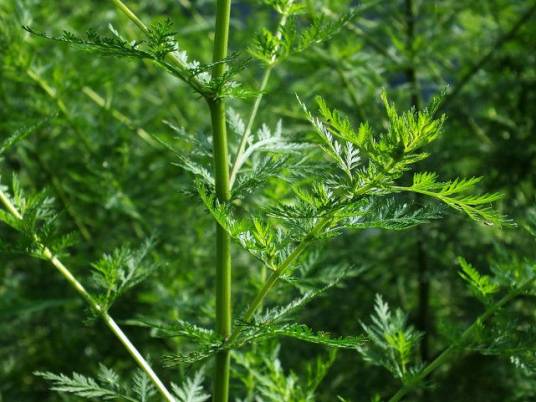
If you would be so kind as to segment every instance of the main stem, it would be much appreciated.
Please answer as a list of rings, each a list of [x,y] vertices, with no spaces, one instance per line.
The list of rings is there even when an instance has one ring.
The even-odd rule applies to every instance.
[[[231,297],[231,271],[230,236],[223,227],[216,223],[216,326],[217,333],[226,340],[230,335],[232,322]],[[212,123],[216,196],[220,202],[227,202],[230,198],[228,152],[225,107],[224,100],[218,97],[208,99]],[[230,19],[231,0],[217,0],[216,21],[213,60],[215,64],[212,79],[216,81],[221,80],[225,71],[225,65],[223,61],[227,56]],[[216,356],[213,398],[213,402],[228,402],[229,395],[230,350],[222,350]]]

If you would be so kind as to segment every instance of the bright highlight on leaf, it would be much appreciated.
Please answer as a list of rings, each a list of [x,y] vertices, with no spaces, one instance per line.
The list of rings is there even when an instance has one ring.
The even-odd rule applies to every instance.
[[[460,275],[464,280],[466,280],[478,297],[484,298],[485,300],[489,296],[495,293],[500,289],[497,283],[493,282],[492,278],[487,275],[483,275],[478,272],[475,268],[462,257],[458,257],[457,260],[461,268]]]
[[[466,214],[473,220],[487,224],[500,226],[508,221],[498,212],[493,209],[490,205],[494,202],[502,199],[502,194],[496,193],[472,194],[476,184],[480,182],[482,178],[457,179],[445,182],[438,182],[436,173],[416,173],[413,178],[413,185],[408,187],[395,186],[395,189],[414,192],[438,199],[449,206]]]
[[[413,352],[416,347],[419,340],[422,335],[413,328],[407,324],[407,318],[401,310],[397,310],[393,313],[389,306],[380,295],[376,295],[374,313],[371,317],[372,324],[361,324],[369,341],[357,349],[369,363],[383,366],[403,382],[409,381],[418,368],[418,365],[413,360]]]

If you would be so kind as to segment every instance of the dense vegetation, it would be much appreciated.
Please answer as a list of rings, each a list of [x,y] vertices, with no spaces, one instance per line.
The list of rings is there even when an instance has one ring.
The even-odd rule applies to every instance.
[[[0,401],[68,401],[89,400],[202,402],[417,401],[536,401],[536,178],[536,2],[527,0],[415,0],[377,1],[313,0],[211,1],[127,0],[72,1],[0,0]]]

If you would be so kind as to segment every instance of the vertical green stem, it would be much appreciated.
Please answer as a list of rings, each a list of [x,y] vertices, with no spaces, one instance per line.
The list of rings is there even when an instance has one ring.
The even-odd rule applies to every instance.
[[[230,336],[231,326],[231,273],[230,238],[226,231],[218,225],[217,229],[216,250],[216,330],[225,339]],[[221,203],[230,200],[229,174],[226,123],[225,108],[224,100],[217,95],[206,94],[205,98],[209,106],[212,123],[215,181],[217,198]],[[217,0],[216,21],[213,60],[216,64],[212,72],[212,79],[217,82],[223,77],[225,70],[225,63],[221,62],[227,57],[230,18],[231,0]],[[229,370],[230,360],[228,351],[222,351],[216,357],[216,369],[214,381],[214,392],[213,401],[220,402],[227,402],[229,393]],[[141,31],[147,34],[150,30],[122,0],[112,0],[116,7],[138,26]],[[182,70],[188,69],[172,52],[165,57],[168,61]],[[200,93],[205,94],[204,85],[194,76],[186,80]]]
[[[231,270],[230,239],[229,234],[217,223],[216,256],[216,329],[219,335],[226,339],[230,336],[232,316],[231,305]],[[224,100],[218,97],[208,99],[212,122],[214,163],[216,192],[217,197],[220,202],[224,202],[230,199],[228,154],[225,107]],[[216,64],[213,71],[213,81],[221,80],[225,71],[225,63],[222,62],[227,56],[231,4],[231,0],[217,0],[216,21],[213,60]],[[223,350],[216,355],[213,402],[227,402],[229,397],[229,385],[230,355],[228,350]]]
[[[230,237],[226,230],[216,222],[216,332],[225,339],[229,337],[231,329],[231,270]],[[212,118],[213,132],[214,159],[217,197],[221,201],[227,201],[230,197],[228,182],[228,161],[224,104],[221,99],[209,103]],[[223,350],[216,355],[216,362],[214,382],[214,391],[213,402],[227,402],[229,393],[228,387],[229,383],[230,357],[228,350]]]

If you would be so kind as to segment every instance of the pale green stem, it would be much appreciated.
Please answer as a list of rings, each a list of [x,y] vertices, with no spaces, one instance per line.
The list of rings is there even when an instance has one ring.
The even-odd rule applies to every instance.
[[[156,148],[161,148],[160,144],[144,129],[135,125],[131,119],[116,109],[109,107],[106,103],[105,99],[103,98],[91,88],[85,85],[82,89],[83,93],[99,106],[109,111],[112,116],[117,120],[136,132],[137,135],[143,140],[150,145]]]
[[[280,47],[279,43],[275,48],[265,71],[256,97],[245,128],[242,134],[239,145],[230,174],[229,185],[231,190],[238,174],[238,173],[244,161],[242,156],[245,151],[248,140],[251,134],[254,122],[258,113],[259,107],[262,100],[272,72],[277,62],[277,53]],[[285,12],[282,16],[276,32],[276,38],[281,39],[283,30],[288,20],[288,12]],[[293,1],[289,1],[288,6],[292,5]]]
[[[226,230],[216,222],[216,331],[225,340],[230,334],[232,320],[231,297],[231,270],[230,237]],[[222,202],[228,201],[230,197],[228,185],[228,163],[226,133],[225,113],[223,99],[209,103],[212,118],[214,150],[214,158],[217,198]],[[214,394],[213,401],[222,402],[227,402],[229,395],[230,354],[226,349],[216,354],[216,362],[214,382]]]
[[[330,222],[331,218],[321,218],[315,225],[308,234],[285,259],[270,275],[249,306],[243,316],[243,321],[248,322],[253,318],[253,316],[262,304],[267,295],[277,282],[280,277],[285,273],[306,249],[312,239],[314,239],[315,235]],[[239,335],[239,330],[235,329],[229,338],[227,343],[231,344]]]
[[[178,68],[186,75],[185,79],[196,91],[205,96],[207,91],[205,84],[200,81],[196,76],[192,76],[189,67],[182,62],[175,53],[173,52],[166,54],[165,61]],[[117,8],[120,11],[129,19],[147,36],[150,32],[149,27],[143,23],[143,22],[122,0],[111,0]]]
[[[142,31],[146,34],[150,33],[149,32],[149,29],[133,11],[129,9],[127,5],[120,0],[112,0],[112,1],[119,10],[124,14]]]
[[[175,399],[162,382],[148,363],[113,319],[98,303],[87,291],[79,281],[73,276],[71,272],[52,252],[49,248],[42,244],[38,237],[34,235],[34,240],[36,244],[42,251],[44,256],[60,273],[67,281],[102,319],[106,325],[116,336],[139,366],[147,375],[167,402],[175,402]],[[0,188],[0,201],[15,218],[22,220],[23,217],[4,192]]]

